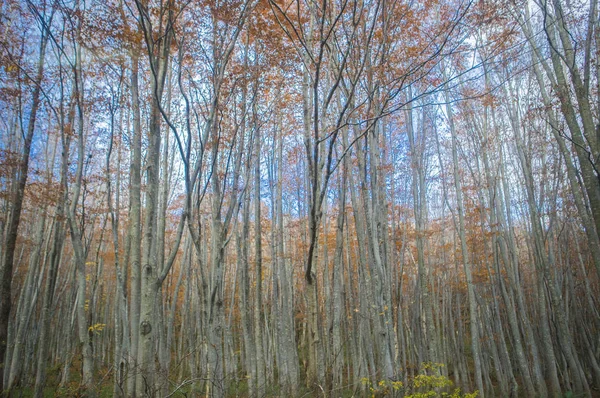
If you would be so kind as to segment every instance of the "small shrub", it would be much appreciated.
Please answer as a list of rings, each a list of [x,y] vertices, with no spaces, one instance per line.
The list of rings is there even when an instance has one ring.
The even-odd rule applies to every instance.
[[[447,377],[441,374],[440,369],[445,365],[438,363],[425,363],[420,366],[419,374],[409,379],[404,384],[402,381],[384,380],[379,381],[377,385],[373,385],[367,377],[360,380],[362,384],[368,387],[372,398],[385,397],[426,398],[476,398],[479,394],[478,390],[472,393],[462,393],[459,388],[449,391],[453,387],[454,383]]]

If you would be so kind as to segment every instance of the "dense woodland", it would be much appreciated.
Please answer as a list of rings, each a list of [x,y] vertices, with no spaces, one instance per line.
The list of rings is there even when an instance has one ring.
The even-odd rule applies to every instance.
[[[208,396],[584,397],[598,396],[600,387],[600,18],[597,0],[193,0],[3,0],[0,15],[0,325],[1,391],[9,396]]]

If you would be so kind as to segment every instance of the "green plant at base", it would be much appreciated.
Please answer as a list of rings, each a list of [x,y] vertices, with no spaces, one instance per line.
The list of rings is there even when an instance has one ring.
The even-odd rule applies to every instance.
[[[450,392],[448,391],[454,384],[448,377],[441,374],[440,369],[445,365],[438,363],[425,363],[421,365],[419,374],[407,380],[405,385],[402,381],[385,380],[381,380],[374,386],[367,377],[360,380],[363,385],[368,387],[372,398],[383,397],[425,398],[475,398],[479,395],[478,391],[470,393],[462,393],[458,387]]]

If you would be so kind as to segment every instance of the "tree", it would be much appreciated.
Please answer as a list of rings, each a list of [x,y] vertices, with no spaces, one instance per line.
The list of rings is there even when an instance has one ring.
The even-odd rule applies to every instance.
[[[24,70],[20,64],[9,51],[6,55],[9,60],[9,69],[19,69],[24,74],[24,78],[29,81],[32,87],[31,104],[26,131],[22,131],[23,135],[23,145],[15,176],[15,180],[11,187],[12,193],[11,203],[4,244],[2,267],[0,274],[0,359],[4,373],[7,367],[5,360],[8,341],[8,329],[11,316],[12,300],[12,287],[14,259],[26,184],[29,174],[30,154],[36,126],[36,122],[41,102],[42,81],[44,74],[46,50],[49,38],[45,25],[51,23],[54,13],[53,9],[47,10],[43,9],[38,22],[41,26],[37,65],[34,76],[30,76],[28,71]],[[0,390],[4,390],[4,378],[0,379]],[[23,128],[23,121],[21,120],[20,128]],[[30,4],[31,9],[36,5]]]

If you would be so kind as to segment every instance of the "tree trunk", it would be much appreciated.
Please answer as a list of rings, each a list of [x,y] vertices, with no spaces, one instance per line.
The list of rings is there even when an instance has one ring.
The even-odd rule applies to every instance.
[[[17,170],[17,180],[12,193],[10,214],[6,229],[4,245],[2,267],[0,271],[0,361],[2,373],[0,377],[0,391],[4,391],[4,375],[9,367],[5,362],[8,339],[8,330],[11,316],[12,298],[12,286],[14,259],[22,208],[26,185],[29,174],[29,165],[31,148],[35,130],[37,115],[40,104],[41,85],[44,72],[45,60],[45,54],[48,40],[48,36],[43,28],[40,40],[39,55],[35,80],[32,82],[34,86],[27,130],[24,137],[22,153]]]

